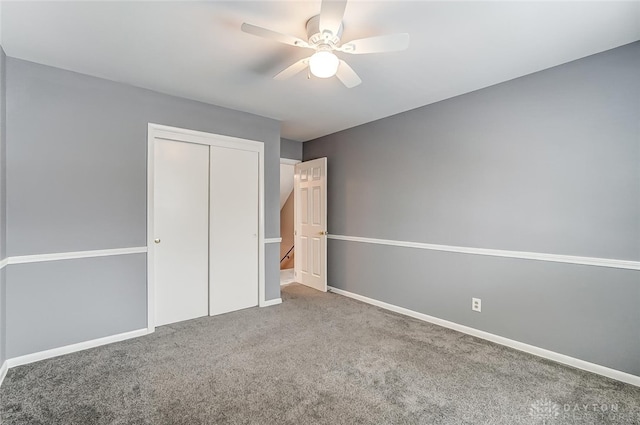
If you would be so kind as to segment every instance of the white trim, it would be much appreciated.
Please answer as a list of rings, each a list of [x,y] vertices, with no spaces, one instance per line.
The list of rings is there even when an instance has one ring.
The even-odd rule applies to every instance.
[[[9,264],[9,259],[8,257],[1,260],[0,261],[0,270],[1,270]]]
[[[162,125],[149,123],[148,128],[149,134],[155,138],[214,146],[258,152],[263,149],[265,143],[257,141],[216,134]]]
[[[132,247],[130,248],[121,248],[98,250],[82,251],[58,253],[42,254],[7,257],[8,264],[19,264],[39,262],[53,261],[74,259],[87,258],[110,256],[134,254],[147,252],[147,247]]]
[[[282,242],[282,238],[280,237],[276,238],[266,238],[264,241],[264,243],[280,243]]]
[[[264,303],[259,306],[262,307],[267,307],[277,305],[282,303],[282,299],[280,298],[276,298],[264,302]]]
[[[96,347],[121,341],[146,335],[150,332],[146,329],[141,329],[96,339],[56,348],[34,353],[8,359],[6,362],[8,368],[11,368],[55,357]]]
[[[264,244],[265,236],[265,175],[266,175],[264,159],[264,143],[260,142],[252,142],[253,146],[257,148],[259,156],[259,222],[259,250],[258,254],[259,258],[259,305],[262,306],[266,303],[265,277],[266,273],[265,266],[265,248]]]
[[[264,143],[262,142],[215,134],[149,123],[148,128],[147,173],[147,245],[148,249],[147,258],[147,326],[151,333],[155,328],[155,285],[154,266],[154,231],[153,227],[154,217],[154,142],[156,138],[221,147],[258,152],[259,168],[258,172],[259,180],[258,243],[258,294],[259,306],[265,306],[265,236],[264,232],[265,222],[265,213],[264,209],[265,197],[264,193],[265,189]]]
[[[280,158],[280,164],[290,165],[294,165],[299,163],[303,161],[292,159],[284,158]]]
[[[634,375],[582,360],[500,336],[453,322],[431,316],[401,307],[329,286],[330,291],[353,299],[420,320],[424,321],[483,339],[540,357],[544,358],[590,372],[640,387],[640,376]]]
[[[152,124],[148,124],[147,166],[147,244],[148,248],[147,257],[147,328],[149,332],[155,331],[155,272],[154,261],[155,257],[153,245],[154,233],[154,178],[155,174],[154,159],[154,155],[155,133]]]
[[[0,386],[1,386],[4,379],[5,378],[8,371],[8,361],[7,363],[6,359],[0,367]]]
[[[513,258],[554,262],[585,265],[623,269],[640,270],[640,261],[636,261],[574,256],[532,252],[514,251],[480,248],[454,246],[402,241],[382,239],[337,235],[328,235],[329,239],[402,247],[479,255]]]

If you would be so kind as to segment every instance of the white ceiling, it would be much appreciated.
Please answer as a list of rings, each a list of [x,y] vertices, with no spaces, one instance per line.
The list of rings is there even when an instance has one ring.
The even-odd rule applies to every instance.
[[[2,42],[6,55],[282,120],[282,137],[304,141],[488,86],[629,43],[640,39],[640,2],[586,1],[491,2],[429,1],[351,1],[346,8],[343,41],[380,34],[407,32],[412,36],[408,51],[382,54],[352,56],[340,53],[361,77],[364,83],[348,90],[335,79],[308,79],[304,72],[287,81],[273,81],[272,77],[293,62],[310,54],[308,50],[280,44],[243,33],[239,28],[243,21],[305,38],[305,21],[320,11],[320,1],[115,2],[2,2]]]

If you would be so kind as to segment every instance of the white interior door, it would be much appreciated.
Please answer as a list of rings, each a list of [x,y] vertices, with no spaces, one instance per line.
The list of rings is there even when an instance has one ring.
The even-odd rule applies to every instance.
[[[169,140],[156,139],[154,146],[154,232],[155,322],[158,326],[208,315],[208,309],[209,197],[209,146]]]
[[[258,305],[259,265],[258,253],[259,199],[259,157],[258,152],[211,146],[210,258],[210,314],[215,315]]]
[[[301,163],[295,165],[294,187],[295,229],[295,251],[294,262],[296,282],[327,292],[327,268],[326,264],[327,248],[327,217],[326,200],[327,158],[320,158],[314,160]]]

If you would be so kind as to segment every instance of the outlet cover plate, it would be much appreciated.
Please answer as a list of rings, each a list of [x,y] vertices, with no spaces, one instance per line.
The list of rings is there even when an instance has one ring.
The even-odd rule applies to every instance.
[[[481,299],[477,298],[472,298],[472,310],[477,312],[481,312]]]

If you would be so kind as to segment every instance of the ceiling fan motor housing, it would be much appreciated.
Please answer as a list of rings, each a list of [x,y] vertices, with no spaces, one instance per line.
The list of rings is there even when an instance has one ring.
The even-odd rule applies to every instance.
[[[306,27],[308,39],[311,46],[316,47],[323,44],[332,46],[333,47],[339,46],[340,40],[343,30],[343,24],[341,23],[339,28],[337,34],[333,34],[329,31],[321,32],[319,25],[320,21],[320,15],[315,15],[307,21]]]

